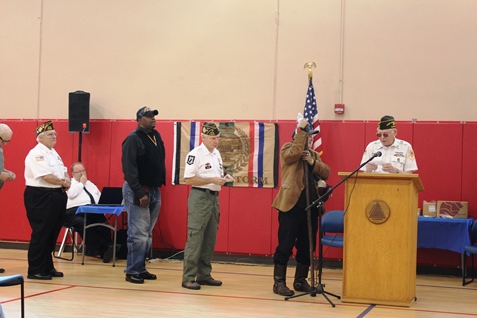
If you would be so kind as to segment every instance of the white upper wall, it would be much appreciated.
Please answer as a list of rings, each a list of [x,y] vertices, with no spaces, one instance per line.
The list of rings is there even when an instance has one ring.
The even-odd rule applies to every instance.
[[[477,1],[471,0],[319,0],[204,0],[200,1],[184,0],[0,0],[0,118],[68,118],[68,92],[83,90],[91,93],[91,119],[134,119],[136,110],[144,104],[160,110],[159,119],[204,119],[285,120],[294,119],[303,108],[307,86],[307,72],[302,66],[309,60],[316,62],[318,68],[313,70],[320,119],[357,120],[378,119],[384,114],[392,114],[399,120],[454,120],[477,121],[477,19],[473,18],[477,10]],[[345,115],[334,115],[333,110],[334,103],[346,103]]]

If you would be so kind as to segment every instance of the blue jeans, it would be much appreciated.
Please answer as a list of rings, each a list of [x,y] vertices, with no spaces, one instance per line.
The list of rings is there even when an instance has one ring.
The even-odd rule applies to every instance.
[[[127,274],[138,274],[146,272],[145,263],[146,254],[152,248],[152,232],[159,215],[161,204],[161,194],[159,188],[147,187],[149,191],[149,207],[143,208],[138,205],[134,204],[135,194],[126,181],[123,186],[123,194],[124,204],[128,214],[128,233],[127,243],[128,251],[126,268],[124,272]]]

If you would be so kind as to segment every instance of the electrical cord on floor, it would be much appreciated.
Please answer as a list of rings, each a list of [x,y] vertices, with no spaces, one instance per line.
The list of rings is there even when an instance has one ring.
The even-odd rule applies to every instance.
[[[179,255],[184,253],[183,249],[182,251],[177,252],[174,254],[168,257],[163,259],[157,258],[152,259],[148,260],[149,263],[160,262],[182,262],[182,259],[176,259],[175,257]]]

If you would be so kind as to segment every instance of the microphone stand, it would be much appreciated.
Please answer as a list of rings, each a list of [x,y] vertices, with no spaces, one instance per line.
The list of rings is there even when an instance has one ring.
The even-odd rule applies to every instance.
[[[311,208],[314,206],[319,207],[323,205],[324,201],[323,199],[344,182],[358,171],[364,166],[375,158],[381,155],[380,151],[363,163],[356,169],[334,186],[330,188],[321,196],[306,207],[309,239],[310,245],[310,257],[311,279],[311,290],[308,292],[285,297],[285,300],[287,300],[309,294],[309,295],[316,298],[316,294],[320,294],[329,302],[332,307],[336,305],[331,301],[327,295],[330,295],[338,299],[342,299],[340,296],[324,291],[325,284],[321,284],[322,268],[322,245],[319,241],[319,257],[320,255],[318,270],[318,283],[316,287],[314,286],[315,282],[314,277],[314,269],[313,246],[313,240],[311,226]],[[318,233],[321,233],[321,222],[322,214],[318,213]],[[305,180],[305,189],[307,189],[307,205],[309,202],[309,196],[307,184],[307,178]],[[307,169],[305,168],[305,177],[307,177]],[[321,241],[321,234],[320,239]]]

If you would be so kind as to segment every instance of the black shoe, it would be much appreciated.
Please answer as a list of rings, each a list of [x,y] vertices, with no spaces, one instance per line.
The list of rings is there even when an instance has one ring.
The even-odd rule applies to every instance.
[[[201,287],[197,282],[193,281],[186,281],[182,282],[182,287],[185,288],[195,290],[200,290],[201,288]]]
[[[147,272],[140,273],[139,276],[144,279],[147,280],[156,280],[157,278],[158,277],[154,274],[150,273],[146,271]]]
[[[219,286],[223,285],[222,284],[222,281],[213,279],[214,278],[209,278],[211,279],[203,280],[197,280],[197,283],[200,285]]]
[[[109,245],[105,252],[104,250],[103,257],[103,263],[109,263],[113,257],[114,247],[113,245]]]
[[[4,273],[5,271],[5,269],[1,268],[0,269],[0,273]]]
[[[52,269],[49,274],[52,276],[50,277],[64,277],[64,276],[63,272],[60,272],[55,269]]]
[[[132,283],[139,284],[143,284],[144,282],[144,278],[137,274],[126,274],[126,276],[125,280]]]
[[[52,278],[52,276],[48,274],[28,274],[27,277],[29,279],[46,280],[51,280]]]

